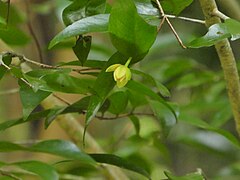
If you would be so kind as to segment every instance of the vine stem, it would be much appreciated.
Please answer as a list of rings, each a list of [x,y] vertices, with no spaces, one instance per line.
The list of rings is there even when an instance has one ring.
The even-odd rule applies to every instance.
[[[239,76],[238,72],[234,55],[229,42],[227,38],[215,44],[215,47],[220,60],[226,82],[227,90],[234,118],[235,119],[236,129],[240,137],[240,87]],[[206,20],[206,26],[209,27],[214,24],[220,23],[221,19],[217,16],[216,17],[216,12],[218,12],[218,9],[215,0],[199,0],[202,10]]]

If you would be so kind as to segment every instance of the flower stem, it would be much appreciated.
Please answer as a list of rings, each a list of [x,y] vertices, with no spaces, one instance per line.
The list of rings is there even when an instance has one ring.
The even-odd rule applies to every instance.
[[[132,59],[132,57],[130,57],[125,64],[126,67],[128,67]]]

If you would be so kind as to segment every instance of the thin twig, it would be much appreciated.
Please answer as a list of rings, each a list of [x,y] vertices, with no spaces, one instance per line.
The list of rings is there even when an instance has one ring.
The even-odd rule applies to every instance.
[[[167,23],[175,36],[180,45],[185,49],[187,48],[183,43],[181,39],[178,35],[176,31],[172,25],[168,18],[166,18]]]
[[[186,49],[186,47],[183,43],[179,36],[178,35],[176,31],[169,20],[167,14],[166,16],[159,0],[156,0],[157,5],[161,15],[163,18],[163,19],[160,24],[158,29],[158,33],[160,31],[165,21],[166,19],[166,21],[169,26],[171,30],[174,34],[177,40],[181,46],[182,48]]]
[[[224,14],[217,9],[214,9],[212,13],[212,15],[216,16],[224,20],[229,19],[229,17]]]
[[[37,37],[33,29],[31,22],[31,15],[30,11],[29,2],[28,0],[25,0],[26,10],[27,15],[29,18],[27,21],[27,25],[30,33],[33,38],[34,42],[36,46],[37,50],[40,60],[41,63],[43,63],[43,57],[42,53],[41,46]]]
[[[171,15],[165,14],[165,17],[174,19],[178,19],[191,22],[195,23],[204,24],[205,26],[205,21],[203,20],[197,19],[186,17]]]

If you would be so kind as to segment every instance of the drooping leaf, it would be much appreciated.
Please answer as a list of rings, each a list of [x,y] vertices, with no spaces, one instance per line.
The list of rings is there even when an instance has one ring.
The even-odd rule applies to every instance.
[[[91,48],[91,38],[92,40],[91,36],[79,36],[79,37],[76,42],[75,46],[72,48],[75,54],[78,58],[82,65],[86,62],[87,58]]]
[[[137,135],[139,135],[140,129],[140,125],[139,118],[133,115],[130,115],[129,117],[133,124]]]
[[[128,103],[128,98],[126,93],[121,91],[120,91],[113,93],[110,97],[109,95],[110,106],[108,110],[110,112],[114,114],[119,114],[123,112],[126,108]]]
[[[85,10],[88,0],[84,0],[78,1],[80,0],[76,0],[74,1],[68,6],[63,10],[62,17],[64,24],[67,26],[85,17],[86,17]]]
[[[233,40],[231,41],[236,40],[240,38],[240,22],[236,20],[232,19],[226,19],[224,23],[226,26],[228,30],[232,37],[231,40]]]
[[[109,30],[111,36],[111,40],[116,49],[123,54],[128,57],[133,57],[133,61],[135,62],[142,58],[146,52],[147,53],[150,48],[154,42],[156,38],[157,32],[157,27],[152,26],[147,23],[140,17],[134,4],[132,0],[118,0],[114,5],[111,11],[108,30]]]
[[[151,179],[149,173],[145,170],[135,164],[134,164],[115,155],[111,154],[89,154],[94,160],[98,162],[103,163],[114,165],[119,167],[122,168],[133,171],[137,173],[141,174],[149,179]]]
[[[203,176],[201,172],[196,172],[192,173],[182,176],[176,176],[169,172],[166,172],[165,170],[164,174],[168,177],[168,180],[205,180],[205,177]]]
[[[48,92],[39,90],[35,92],[34,93],[33,89],[21,81],[19,81],[20,89],[20,96],[23,108],[23,119],[26,120],[30,114],[41,102],[42,101],[46,98],[52,93],[50,92]]]
[[[57,44],[62,41],[72,37],[88,33],[97,32],[106,32],[108,29],[108,24],[109,14],[100,14],[98,15],[92,16],[81,19],[75,22],[67,27],[53,38],[50,43],[49,45],[49,49],[50,49]]]
[[[169,133],[172,127],[177,123],[176,119],[174,115],[171,111],[171,110],[161,103],[157,101],[152,101],[152,100],[149,102],[152,110],[159,121],[159,122],[161,126],[161,131],[162,131],[164,136],[167,136]]]
[[[25,170],[33,173],[38,175],[43,180],[58,180],[59,178],[59,177],[55,169],[51,166],[45,163],[38,161],[22,161],[24,162],[19,162],[11,163],[12,165],[16,165]]]

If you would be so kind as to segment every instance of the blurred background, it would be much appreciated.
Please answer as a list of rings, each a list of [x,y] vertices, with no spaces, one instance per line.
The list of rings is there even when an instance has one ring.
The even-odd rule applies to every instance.
[[[225,88],[225,84],[220,64],[214,47],[195,49],[182,49],[167,25],[163,26],[154,45],[145,59],[131,68],[141,70],[151,75],[168,88],[171,94],[168,100],[179,105],[180,119],[171,131],[167,139],[162,138],[158,133],[161,128],[157,122],[152,117],[141,117],[140,122],[141,127],[140,137],[136,137],[132,122],[124,118],[111,121],[95,120],[88,129],[90,133],[108,153],[113,153],[136,162],[151,172],[153,179],[164,179],[163,170],[173,171],[177,175],[181,175],[201,169],[209,179],[240,179],[240,157],[239,149],[231,144],[228,140],[219,134],[190,125],[181,119],[200,119],[217,128],[222,128],[237,136],[233,119]],[[69,41],[51,50],[47,49],[48,44],[53,37],[64,28],[61,17],[62,10],[71,2],[67,0],[33,0],[29,1],[11,0],[11,12],[16,12],[20,29],[26,34],[27,43],[19,45],[13,43],[8,46],[4,41],[0,41],[0,52],[12,50],[23,54],[30,59],[40,61],[40,56],[45,64],[56,64],[60,62],[78,60],[71,49],[75,41]],[[68,139],[66,133],[54,122],[46,131],[41,120],[36,123],[26,123],[9,129],[0,133],[0,140],[10,140],[14,142],[25,142],[46,139]],[[22,116],[22,111],[17,82],[9,73],[0,82],[0,122],[16,119]],[[106,60],[116,51],[110,42],[110,38],[104,33],[93,34],[93,47],[90,52],[89,59]],[[186,44],[196,37],[204,35],[207,31],[204,25],[184,21],[177,19],[170,19],[182,40]],[[240,21],[240,2],[236,0],[217,0],[219,8],[225,14]],[[198,1],[194,1],[191,6],[184,10],[181,16],[203,19],[201,9]],[[0,160],[14,161],[25,158],[33,158],[29,154],[21,153],[0,154]],[[240,45],[239,40],[231,43],[238,65],[240,57]],[[71,104],[81,97],[76,95],[58,94]],[[61,170],[82,175],[85,173],[77,171],[79,167],[73,165]],[[40,44],[41,56],[39,55],[39,49],[33,39],[31,31],[33,31]],[[143,112],[151,111],[144,104],[137,109]],[[133,179],[144,179],[139,175],[128,172]],[[52,157],[39,155],[42,160],[51,161]],[[1,7],[4,3],[0,3],[0,16],[5,17],[5,13]],[[84,117],[76,114],[76,118],[83,124]],[[147,84],[147,80],[136,76],[135,78]],[[94,170],[85,167],[87,172],[94,174]]]

